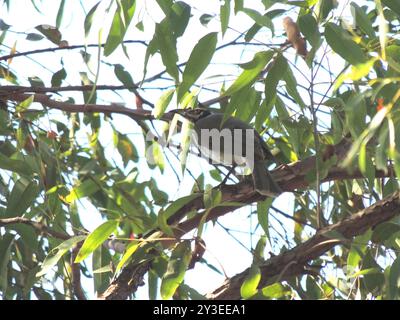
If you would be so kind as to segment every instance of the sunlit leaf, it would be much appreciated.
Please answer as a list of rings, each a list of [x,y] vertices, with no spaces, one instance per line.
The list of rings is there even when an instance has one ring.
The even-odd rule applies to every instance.
[[[175,89],[168,89],[170,90],[166,90],[157,101],[154,108],[153,113],[154,116],[159,119],[164,113],[170,103],[175,92]]]
[[[128,260],[135,252],[139,246],[140,244],[140,242],[133,241],[127,245],[125,252],[123,255],[116,268],[116,273],[118,273]]]
[[[136,0],[122,0],[117,2],[117,7],[115,11],[114,16],[109,32],[104,48],[104,55],[108,56],[122,43],[123,39],[135,12],[136,4]],[[89,30],[92,18],[90,17],[87,30]]]
[[[65,197],[65,201],[69,203],[71,203],[76,200],[85,197],[89,196],[100,190],[99,184],[94,181],[95,180],[89,179],[87,179],[81,183],[77,186],[72,189],[69,194]]]
[[[91,233],[87,237],[81,247],[79,251],[75,260],[75,263],[78,263],[82,261],[87,257],[98,247],[105,241],[106,241],[111,234],[116,230],[119,224],[119,220],[110,220],[105,222],[98,227]]]
[[[261,279],[261,273],[259,267],[255,264],[253,264],[250,268],[242,285],[240,289],[241,297],[245,299],[249,299],[250,298],[257,293],[257,288],[259,283]]]
[[[255,82],[261,71],[265,68],[266,64],[270,61],[274,53],[273,51],[263,51],[255,54],[253,60],[242,66],[245,69],[230,87],[225,91],[225,95],[230,95],[238,91],[246,86],[251,84]]]
[[[167,270],[162,280],[160,291],[162,299],[168,299],[172,297],[178,287],[182,282],[184,278],[187,268],[191,259],[191,250],[189,241],[183,241],[178,244],[172,252],[171,256],[169,260]]]
[[[76,236],[69,239],[65,241],[55,248],[51,250],[49,254],[45,259],[41,266],[41,270],[35,275],[39,277],[46,274],[52,267],[56,265],[58,261],[62,258],[63,255],[73,248],[75,244],[85,239],[87,237],[82,235],[80,236]]]

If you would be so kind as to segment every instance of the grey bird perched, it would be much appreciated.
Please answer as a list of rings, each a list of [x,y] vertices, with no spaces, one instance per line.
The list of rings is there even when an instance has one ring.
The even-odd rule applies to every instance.
[[[194,124],[194,142],[199,148],[201,153],[216,163],[228,165],[235,167],[237,165],[241,166],[245,165],[251,168],[254,186],[256,191],[265,196],[274,197],[278,196],[282,191],[271,176],[266,167],[266,161],[274,158],[264,141],[254,128],[239,119],[233,117],[229,117],[223,122],[224,117],[222,113],[215,113],[203,108],[196,108],[194,109],[179,109],[171,111],[180,115]]]

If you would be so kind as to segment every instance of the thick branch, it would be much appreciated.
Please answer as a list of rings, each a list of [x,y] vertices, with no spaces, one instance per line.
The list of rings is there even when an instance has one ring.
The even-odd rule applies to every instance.
[[[361,211],[342,221],[319,230],[312,238],[290,250],[283,253],[268,260],[260,266],[261,273],[262,277],[258,287],[261,288],[271,284],[278,280],[281,281],[307,273],[307,264],[320,256],[337,245],[344,242],[340,239],[333,239],[331,235],[336,232],[350,240],[354,237],[363,233],[370,228],[391,219],[400,213],[400,192],[396,192],[390,196]],[[249,269],[226,280],[222,286],[207,295],[208,299],[240,299],[240,288],[247,274]]]
[[[143,283],[143,277],[151,266],[151,261],[137,264],[129,264],[123,269],[121,273],[100,297],[102,299],[125,299]],[[298,188],[306,188],[308,183],[305,177],[308,172],[314,169],[315,157],[311,157],[304,160],[286,166],[282,166],[272,172],[275,179],[284,191],[293,191]],[[171,225],[176,225],[175,230],[175,235],[177,239],[199,226],[201,220],[206,213],[200,211],[204,208],[203,198],[200,193],[199,196],[191,201],[176,212],[167,222]],[[234,185],[226,185],[221,188],[222,196],[222,202],[240,202],[244,206],[266,198],[255,192],[251,181],[245,181]],[[350,174],[345,171],[347,170],[334,167],[323,181],[330,181],[339,178],[342,180],[347,179],[362,178],[361,172],[356,171]],[[206,221],[213,220],[239,208],[238,206],[222,206],[211,209],[207,214]],[[346,154],[348,149],[352,141],[345,139],[334,147],[334,154],[338,159],[342,159]],[[387,177],[392,175],[393,171],[390,167],[387,172],[381,171],[376,171],[376,177]],[[193,210],[201,212],[192,218],[179,223],[187,214]],[[166,241],[162,244],[167,248],[175,243],[175,241]],[[166,237],[162,233],[158,233],[156,237]],[[154,234],[150,234],[148,237],[154,236]]]
[[[8,218],[0,219],[0,227],[15,224],[24,224],[28,225],[32,227],[39,232],[44,233],[53,237],[56,238],[63,240],[67,240],[71,238],[69,235],[52,230],[48,227],[38,222],[30,220],[26,218],[20,217],[15,217],[11,218]]]
[[[70,113],[74,112],[89,113],[105,113],[109,114],[113,113],[126,115],[136,121],[151,120],[155,118],[151,115],[151,111],[139,109],[131,109],[115,104],[108,105],[94,104],[77,104],[60,101],[52,100],[49,96],[42,94],[34,94],[34,102],[38,102],[50,108],[59,110]],[[7,95],[6,99],[15,101],[20,102],[25,100],[32,95],[20,93],[11,93]]]
[[[77,91],[90,91],[94,88],[97,90],[123,90],[136,89],[139,87],[136,85],[131,86],[121,85],[82,85],[70,86],[48,87],[24,86],[5,85],[0,87],[1,91],[9,93],[13,92],[16,93],[28,93],[26,92],[34,93],[44,93],[51,92],[58,93],[56,92]]]
[[[86,296],[82,288],[81,281],[81,277],[80,264],[74,262],[77,255],[82,245],[82,241],[81,243],[76,244],[71,253],[71,265],[72,285],[73,291],[75,296],[80,300],[87,300]]]

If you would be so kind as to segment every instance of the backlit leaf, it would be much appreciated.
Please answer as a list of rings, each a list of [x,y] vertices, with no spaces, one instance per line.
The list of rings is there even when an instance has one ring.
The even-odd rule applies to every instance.
[[[119,224],[119,220],[110,220],[105,222],[98,227],[91,233],[87,237],[79,251],[75,260],[75,263],[78,263],[82,261],[94,251],[98,247],[105,241],[106,241],[111,234],[116,230]]]

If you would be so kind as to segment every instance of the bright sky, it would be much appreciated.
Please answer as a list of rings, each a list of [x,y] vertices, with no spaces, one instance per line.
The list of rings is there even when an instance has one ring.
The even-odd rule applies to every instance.
[[[258,216],[251,214],[256,206],[249,206],[223,217],[218,221],[225,227],[233,230],[234,238],[218,225],[208,224],[204,237],[207,247],[205,258],[220,270],[222,265],[228,276],[232,276],[250,266],[253,257],[248,249],[253,248],[263,233],[260,226],[254,234]],[[69,76],[64,84],[77,85],[81,83],[79,72],[86,71],[78,50],[72,50],[31,56],[39,64],[27,58],[15,58],[11,66],[19,75],[30,76],[38,76],[49,86],[52,73],[61,68],[61,59]],[[25,32],[35,32],[34,27],[40,24],[54,25],[59,1],[49,0],[37,1],[42,13],[35,12],[30,0],[21,0],[11,2],[11,9],[8,14],[4,6],[0,8],[2,19],[12,26],[12,31]],[[112,17],[96,16],[89,40],[85,40],[83,29],[84,13],[79,1],[67,1],[61,29],[64,38],[70,44],[98,43],[98,29],[104,27],[102,41],[106,40],[106,34]],[[245,48],[237,46],[216,53],[213,65],[207,71],[199,82],[218,90],[222,86],[221,78],[206,78],[210,75],[221,75],[227,79],[233,79],[232,75],[237,75],[239,69],[235,64],[249,61],[257,50],[266,50],[266,47],[249,46]],[[193,17],[185,34],[179,41],[178,50],[180,61],[186,61],[193,47],[201,37],[210,32],[220,30],[219,20],[215,19],[206,27],[202,26],[198,19],[203,13],[219,13],[219,1],[210,1],[194,0],[186,2],[192,6]],[[152,171],[148,170],[144,157],[139,162],[141,181],[145,181],[152,177],[156,178],[159,188],[167,192],[172,200],[188,194],[193,186],[193,179],[186,172],[180,185],[168,164],[163,174],[157,169]],[[144,34],[133,27],[138,22],[137,18],[131,25],[125,39],[136,39],[150,40],[153,33],[153,21],[159,22],[163,18],[163,14],[154,1],[138,1],[137,11],[145,26]],[[145,47],[141,45],[127,45],[130,61],[119,48],[108,58],[101,58],[111,64],[120,63],[130,72],[135,81],[140,81],[142,74]],[[202,293],[207,293],[222,284],[224,277],[213,271],[204,265],[198,264],[195,269],[187,272],[185,283]],[[120,131],[128,134],[138,149],[140,155],[144,154],[144,146],[140,128],[128,118],[117,115],[113,117]],[[81,215],[84,226],[93,231],[102,221],[100,214],[87,200],[81,200],[80,207],[85,214]],[[134,107],[134,95],[127,92],[101,92],[99,101],[125,103],[127,107]],[[100,142],[105,146],[110,158],[121,165],[121,158],[113,152],[112,134],[108,125],[104,125],[101,130]],[[55,46],[48,41],[34,42],[25,40],[23,35],[19,35],[16,47],[18,51],[24,51]],[[189,154],[188,167],[195,177],[209,170],[209,166],[205,161]],[[120,85],[114,74],[113,68],[102,64],[98,84]],[[230,25],[237,30],[247,30],[254,22],[242,13],[234,17],[232,12]],[[158,88],[170,83],[160,81],[156,84],[147,84],[144,97],[154,103],[163,91]],[[275,200],[274,205],[285,212],[293,212],[293,195],[286,193]],[[257,35],[256,39],[263,43],[283,43],[285,38],[280,37],[271,38],[271,33],[266,30]],[[293,225],[291,221],[280,217],[284,228],[271,218],[272,226],[282,233],[292,233]],[[147,76],[153,75],[162,70],[161,59],[156,56],[150,60]],[[215,97],[216,93],[211,93],[203,90],[200,95],[200,102]],[[221,43],[230,41],[237,36],[237,32],[229,30]],[[81,1],[87,13],[97,1],[87,0]],[[89,51],[93,56],[91,71],[95,72],[97,51],[91,48]],[[147,299],[148,295],[146,285],[138,291],[138,298]],[[84,283],[86,291],[91,297],[95,297],[89,280]],[[169,150],[165,152],[176,168],[181,167]],[[279,252],[281,244],[274,243],[265,250]],[[16,36],[11,33],[4,42],[11,47]],[[282,35],[281,21],[278,17],[276,27],[276,35]],[[49,123],[43,123],[45,129],[56,129]],[[303,61],[297,61],[303,71],[307,68]],[[216,181],[208,178],[206,182],[216,185]],[[256,4],[253,8],[262,11],[263,7]],[[296,18],[296,12],[288,12],[287,14]],[[76,101],[81,101],[81,96],[75,93]],[[107,8],[109,1],[103,1],[102,6]],[[257,2],[247,1],[246,5]],[[135,165],[130,164],[128,171]],[[88,258],[87,263],[92,264]]]

